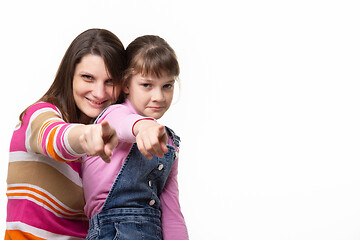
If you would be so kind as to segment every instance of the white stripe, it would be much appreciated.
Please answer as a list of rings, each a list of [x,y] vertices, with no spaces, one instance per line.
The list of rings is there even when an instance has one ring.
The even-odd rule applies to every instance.
[[[42,138],[44,138],[47,128],[54,123],[59,123],[59,122],[61,123],[55,126],[56,127],[57,127],[54,138],[53,137],[53,141],[51,144],[56,152],[56,134],[59,129],[60,126],[65,123],[58,120],[60,119],[56,118],[51,118],[46,121],[46,123],[47,127],[43,129],[42,136]],[[50,132],[47,132],[46,138],[45,140],[45,144],[42,144],[43,139],[38,139],[38,147],[45,151],[48,156],[51,157],[51,156],[48,151],[47,147],[49,144]],[[45,149],[44,150],[42,145],[45,145]],[[40,127],[42,128],[45,123]],[[54,127],[53,126],[51,130],[53,130]],[[40,132],[39,133],[40,135]]]
[[[7,222],[6,225],[7,230],[20,230],[20,231],[29,233],[36,236],[40,238],[55,240],[84,240],[83,238],[79,238],[75,237],[61,235],[49,232],[48,231],[33,227],[27,224],[19,222]]]
[[[79,158],[83,156],[83,154],[80,154],[74,151],[71,147],[68,141],[68,135],[69,133],[71,128],[75,127],[77,125],[81,125],[79,124],[73,124],[71,125],[63,132],[64,136],[63,135],[64,145],[65,143],[64,149],[68,150],[68,151],[71,155],[78,156],[79,156]]]
[[[20,120],[15,127],[14,131],[15,131],[19,129],[20,129],[22,123],[21,122]]]
[[[61,162],[41,154],[37,154],[32,152],[15,151],[9,153],[9,162],[17,162],[26,161],[41,162],[46,164],[52,167],[58,171],[74,183],[79,186],[82,187],[82,181],[77,172],[72,169],[69,165],[64,162]]]
[[[52,140],[54,141],[52,145],[53,145],[55,153],[61,158],[66,160],[66,159],[62,154],[58,147],[56,140],[57,140],[59,131],[63,126],[59,125],[58,124],[56,131],[54,135],[54,139]],[[48,143],[49,134],[47,137],[47,141]],[[60,141],[60,145],[61,143],[63,141]],[[61,147],[63,147],[62,144]]]
[[[41,114],[45,112],[53,112],[57,114],[57,115],[61,115],[60,113],[55,111],[54,109],[50,108],[46,107],[48,108],[42,108],[36,111],[32,114],[30,119],[29,122],[25,135],[25,142],[26,148],[28,151],[32,151],[30,147],[30,142],[29,140],[31,136],[31,129],[32,121]],[[55,119],[59,120],[59,118],[49,118],[51,119],[47,119],[46,122],[50,120]],[[40,128],[41,129],[42,125]]]
[[[71,208],[64,204],[60,201],[57,198],[47,191],[46,190],[34,185],[24,183],[26,184],[8,184],[8,188],[15,187],[20,187],[33,188],[40,191],[44,193],[61,206],[67,210],[68,210],[75,213],[68,213],[64,211],[57,206],[53,203],[47,198],[33,191],[29,190],[22,189],[12,190],[8,190],[7,193],[30,193],[43,200],[59,211],[60,211],[64,214],[74,215],[79,213],[83,213],[83,211],[81,210],[76,210]],[[16,197],[12,196],[14,198],[18,198]]]
[[[80,158],[84,155],[82,154],[80,154],[74,151],[71,147],[68,140],[68,135],[70,130],[77,125],[81,125],[79,124],[70,124],[72,125],[67,125],[65,130],[61,133],[64,135],[60,136],[61,140],[61,146],[67,153],[75,158]],[[61,154],[56,144],[56,149],[55,150],[58,155]],[[61,128],[59,128],[56,133],[56,137],[55,135],[56,139],[58,136],[57,136],[60,129]],[[61,155],[63,159],[67,159],[62,155]]]

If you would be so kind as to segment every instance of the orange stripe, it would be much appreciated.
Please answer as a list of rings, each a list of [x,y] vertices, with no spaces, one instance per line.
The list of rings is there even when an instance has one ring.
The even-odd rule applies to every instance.
[[[7,195],[8,197],[15,196],[13,197],[20,196],[26,196],[34,199],[38,201],[44,205],[45,205],[52,209],[54,212],[66,217],[72,218],[77,217],[85,217],[85,215],[81,214],[68,215],[61,212],[57,210],[48,203],[42,199],[39,198],[29,193],[8,193]]]
[[[44,197],[49,201],[51,202],[59,208],[66,212],[70,214],[77,213],[76,211],[71,211],[67,209],[62,206],[52,198],[45,193],[41,191],[34,188],[28,187],[10,187],[6,190],[10,191],[13,190],[22,190],[35,192]]]
[[[41,148],[41,143],[45,129],[52,123],[57,121],[51,120],[46,122],[45,122],[42,126],[39,131],[38,144]]]
[[[47,151],[55,160],[63,162],[67,162],[66,161],[56,154],[56,153],[53,147],[55,134],[57,129],[58,129],[59,126],[54,127],[52,130],[51,130],[49,134],[49,138],[47,146]]]
[[[5,235],[5,240],[46,240],[46,239],[38,237],[30,233],[19,231],[21,230],[6,230]]]

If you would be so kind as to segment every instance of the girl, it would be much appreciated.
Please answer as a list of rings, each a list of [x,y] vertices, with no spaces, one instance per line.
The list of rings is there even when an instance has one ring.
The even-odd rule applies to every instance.
[[[102,29],[90,29],[77,36],[67,50],[60,65],[53,84],[40,100],[26,109],[20,116],[20,121],[15,130],[11,140],[7,182],[8,186],[7,222],[5,240],[14,239],[18,240],[25,239],[82,239],[87,236],[88,220],[83,212],[84,204],[81,174],[81,163],[77,161],[84,153],[101,156],[105,160],[109,160],[112,150],[117,144],[116,132],[108,123],[85,125],[89,123],[104,109],[116,101],[119,95],[119,86],[126,64],[124,47],[119,39],[109,31]]]
[[[106,120],[115,128],[120,142],[113,152],[112,161],[108,164],[100,161],[98,157],[85,157],[83,167],[85,203],[85,213],[91,219],[87,239],[114,239],[181,240],[188,239],[187,229],[180,209],[177,178],[178,164],[179,137],[170,129],[160,125],[154,120],[161,118],[171,105],[175,80],[179,74],[179,67],[175,53],[171,47],[161,38],[157,36],[143,36],[134,40],[126,49],[128,64],[123,85],[123,92],[119,99],[125,99],[125,103],[111,106],[97,119],[98,123]],[[142,125],[132,124],[139,115],[149,118],[140,120]]]

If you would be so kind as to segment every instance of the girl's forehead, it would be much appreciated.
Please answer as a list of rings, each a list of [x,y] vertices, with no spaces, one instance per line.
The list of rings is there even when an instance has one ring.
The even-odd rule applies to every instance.
[[[164,82],[162,81],[171,82],[175,81],[175,77],[174,76],[164,75],[157,76],[157,75],[150,74],[146,75],[139,73],[135,75],[134,74],[134,78],[138,80],[147,81],[159,81]]]

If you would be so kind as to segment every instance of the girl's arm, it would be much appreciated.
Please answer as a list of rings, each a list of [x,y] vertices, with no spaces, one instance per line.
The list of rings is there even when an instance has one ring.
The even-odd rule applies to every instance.
[[[135,123],[133,128],[133,132],[136,137],[137,146],[140,152],[147,158],[151,160],[153,155],[162,158],[168,151],[166,144],[168,141],[168,137],[164,126],[160,124],[153,120],[149,120],[145,119],[146,120],[139,121]]]
[[[162,192],[160,196],[161,204],[162,218],[163,240],[188,240],[189,238],[184,218],[181,211],[179,200],[179,191],[177,178],[178,170],[178,157],[174,162],[169,176],[164,187]]]
[[[129,107],[122,104],[114,105],[107,109],[103,115],[99,119],[99,123],[105,120],[109,122],[110,125],[114,127],[118,137],[119,142],[120,141],[132,143],[137,143],[139,151],[146,157],[151,160],[153,154],[154,156],[162,157],[168,150],[166,146],[168,139],[165,129],[165,127],[156,122],[153,118],[145,117],[135,113],[131,111]]]

